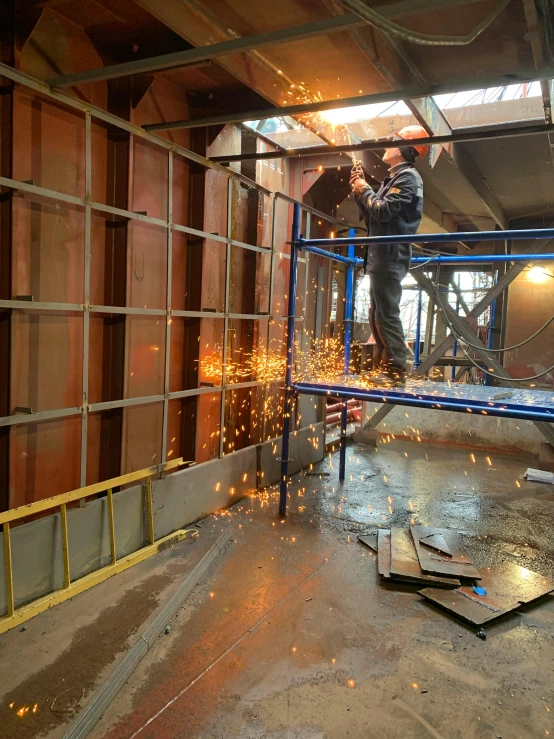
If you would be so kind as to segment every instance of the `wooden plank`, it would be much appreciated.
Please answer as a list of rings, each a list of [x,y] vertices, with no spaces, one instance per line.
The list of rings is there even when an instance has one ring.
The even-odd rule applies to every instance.
[[[436,588],[427,588],[419,592],[424,598],[473,626],[481,626],[502,616],[516,609],[522,604],[527,604],[553,591],[554,582],[533,571],[507,562],[484,568],[479,586],[485,589],[486,594],[480,597],[471,586],[463,586],[447,592]]]
[[[391,534],[390,530],[378,529],[378,574],[385,579],[390,579],[391,547]]]
[[[424,573],[431,575],[441,575],[445,577],[451,577],[480,580],[481,576],[472,563],[463,546],[457,533],[452,530],[421,526],[412,526],[411,533],[421,568]],[[448,547],[452,556],[446,557],[437,552],[433,552],[421,544],[420,538],[434,534],[442,536]]]
[[[391,528],[391,549],[390,574],[391,578],[396,579],[401,579],[406,582],[419,583],[433,583],[439,587],[454,587],[460,584],[459,581],[450,577],[441,577],[423,573],[419,563],[412,537],[408,529]]]

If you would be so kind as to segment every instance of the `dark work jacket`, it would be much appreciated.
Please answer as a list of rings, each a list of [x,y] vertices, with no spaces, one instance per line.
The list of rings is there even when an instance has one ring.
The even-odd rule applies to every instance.
[[[371,188],[355,196],[361,216],[365,220],[369,236],[383,236],[387,235],[416,234],[421,221],[423,210],[423,185],[421,177],[413,165],[407,163],[391,175],[386,177],[377,193]],[[364,266],[366,274],[379,274],[385,277],[402,280],[407,274],[411,259],[411,246],[409,242],[400,244],[387,244],[371,245],[366,248]]]

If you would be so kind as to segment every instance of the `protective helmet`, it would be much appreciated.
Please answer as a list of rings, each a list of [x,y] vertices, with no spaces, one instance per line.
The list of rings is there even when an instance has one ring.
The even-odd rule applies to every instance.
[[[420,125],[410,125],[401,129],[396,135],[405,140],[413,139],[428,138],[429,136],[428,132]],[[416,145],[414,148],[420,156],[424,156],[429,150],[429,145]]]

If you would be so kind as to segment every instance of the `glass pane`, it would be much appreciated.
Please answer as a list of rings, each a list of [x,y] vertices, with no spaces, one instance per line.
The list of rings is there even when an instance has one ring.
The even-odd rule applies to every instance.
[[[134,316],[127,316],[126,329],[126,377],[125,398],[134,398],[162,394],[164,390],[165,338],[165,318]]]
[[[11,368],[12,384],[11,405],[13,414],[16,407],[29,408],[35,412],[78,406],[82,403],[83,314],[65,314],[14,310],[12,316],[12,335]]]
[[[14,269],[13,298],[32,296],[33,301],[79,303],[83,302],[85,216],[83,208],[32,196],[19,192],[13,196],[13,251]]]
[[[127,303],[130,307],[145,308],[166,308],[167,262],[167,229],[138,221],[130,221],[128,228],[128,268]]]
[[[71,195],[84,198],[85,192],[85,114],[64,107],[23,87],[15,89],[14,99],[13,150],[18,153],[13,162],[13,178],[24,181],[32,181],[34,185]]]
[[[81,417],[75,417],[13,427],[10,434],[10,494],[9,507],[13,508],[77,489],[80,485],[80,463]]]
[[[163,402],[127,407],[123,409],[122,458],[122,474],[147,468],[161,462],[161,450],[163,415]]]

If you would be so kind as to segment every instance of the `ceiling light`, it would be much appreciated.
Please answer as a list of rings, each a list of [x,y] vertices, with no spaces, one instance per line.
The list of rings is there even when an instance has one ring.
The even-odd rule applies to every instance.
[[[539,284],[545,282],[548,278],[552,276],[550,273],[543,268],[538,266],[533,266],[529,271],[527,275],[529,280],[534,283]]]

